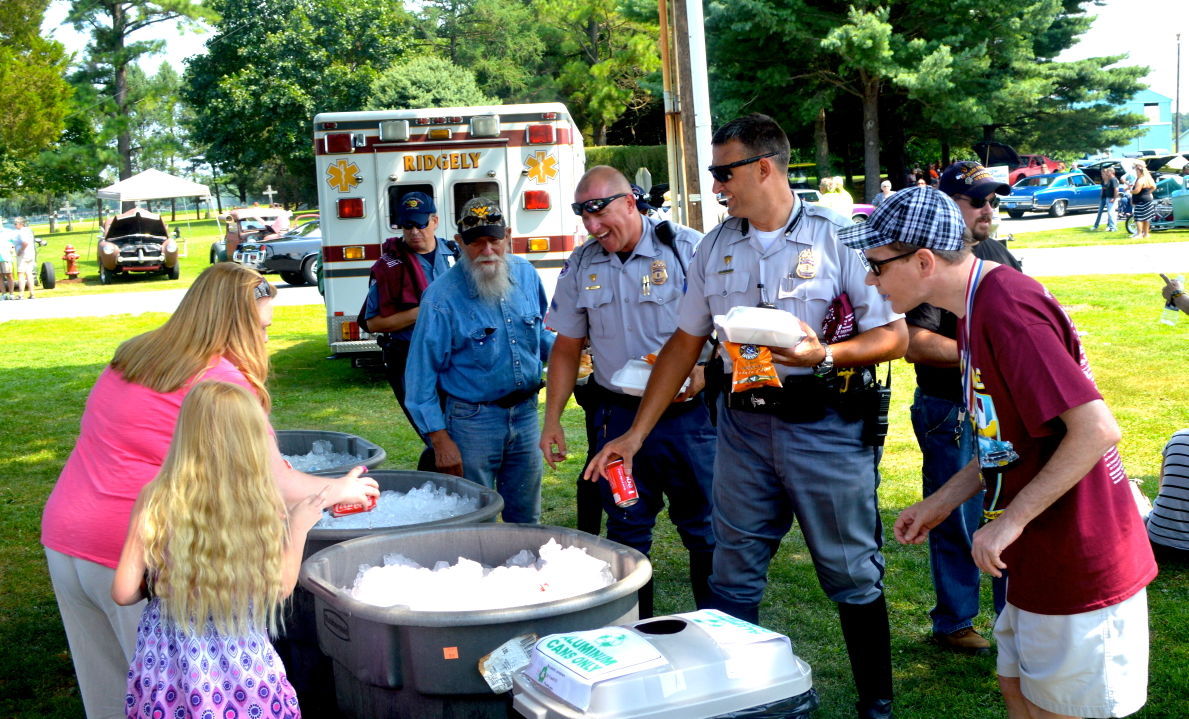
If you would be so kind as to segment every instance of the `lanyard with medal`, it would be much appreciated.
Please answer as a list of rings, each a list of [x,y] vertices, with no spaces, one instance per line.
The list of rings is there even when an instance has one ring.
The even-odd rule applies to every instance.
[[[974,432],[976,453],[985,486],[989,477],[994,476],[994,486],[991,498],[983,512],[983,520],[990,521],[1001,515],[1004,510],[998,506],[1003,488],[1003,475],[1001,470],[1019,459],[1019,455],[1014,449],[1011,442],[981,435],[977,420],[979,413],[975,395],[974,372],[970,348],[972,344],[971,323],[975,295],[983,275],[984,260],[980,259],[972,266],[966,290],[964,320],[967,339],[962,350],[962,378],[966,401],[968,418]]]

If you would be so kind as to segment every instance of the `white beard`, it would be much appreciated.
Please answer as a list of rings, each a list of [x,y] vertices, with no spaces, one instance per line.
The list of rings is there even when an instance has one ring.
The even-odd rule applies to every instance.
[[[486,256],[474,261],[464,252],[461,259],[468,274],[477,289],[479,295],[484,301],[495,303],[506,297],[510,286],[510,275],[506,258],[502,255],[494,255]]]

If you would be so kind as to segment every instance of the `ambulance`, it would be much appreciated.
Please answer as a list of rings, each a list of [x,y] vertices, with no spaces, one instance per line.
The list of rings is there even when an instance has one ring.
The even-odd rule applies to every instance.
[[[563,261],[585,236],[580,220],[571,210],[575,186],[585,170],[583,139],[568,110],[560,102],[479,107],[320,113],[313,120],[315,165],[323,236],[322,271],[329,343],[335,357],[349,357],[356,366],[375,364],[380,352],[372,337],[358,328],[357,315],[366,295],[370,267],[380,256],[384,239],[402,234],[395,219],[399,200],[410,191],[424,192],[434,198],[439,218],[438,237],[454,238],[458,213],[466,202],[476,196],[494,197],[506,214],[510,236],[509,250],[526,258],[536,266],[550,292]]]

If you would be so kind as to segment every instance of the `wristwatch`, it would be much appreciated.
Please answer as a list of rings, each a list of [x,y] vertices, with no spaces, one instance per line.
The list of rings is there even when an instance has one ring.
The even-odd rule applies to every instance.
[[[818,377],[824,377],[829,375],[834,369],[834,361],[831,346],[824,343],[823,348],[825,352],[825,356],[821,363],[815,366],[813,370],[813,374]]]

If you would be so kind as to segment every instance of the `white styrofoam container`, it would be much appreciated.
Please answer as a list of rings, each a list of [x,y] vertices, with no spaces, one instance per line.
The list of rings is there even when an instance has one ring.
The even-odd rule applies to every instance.
[[[770,308],[738,306],[731,308],[726,315],[714,315],[714,322],[726,340],[731,342],[787,348],[795,346],[805,337],[798,319],[788,311]]]
[[[630,395],[643,397],[653,366],[644,359],[631,359],[612,375],[611,381],[625,393]],[[690,382],[687,378],[680,391],[684,391]]]

